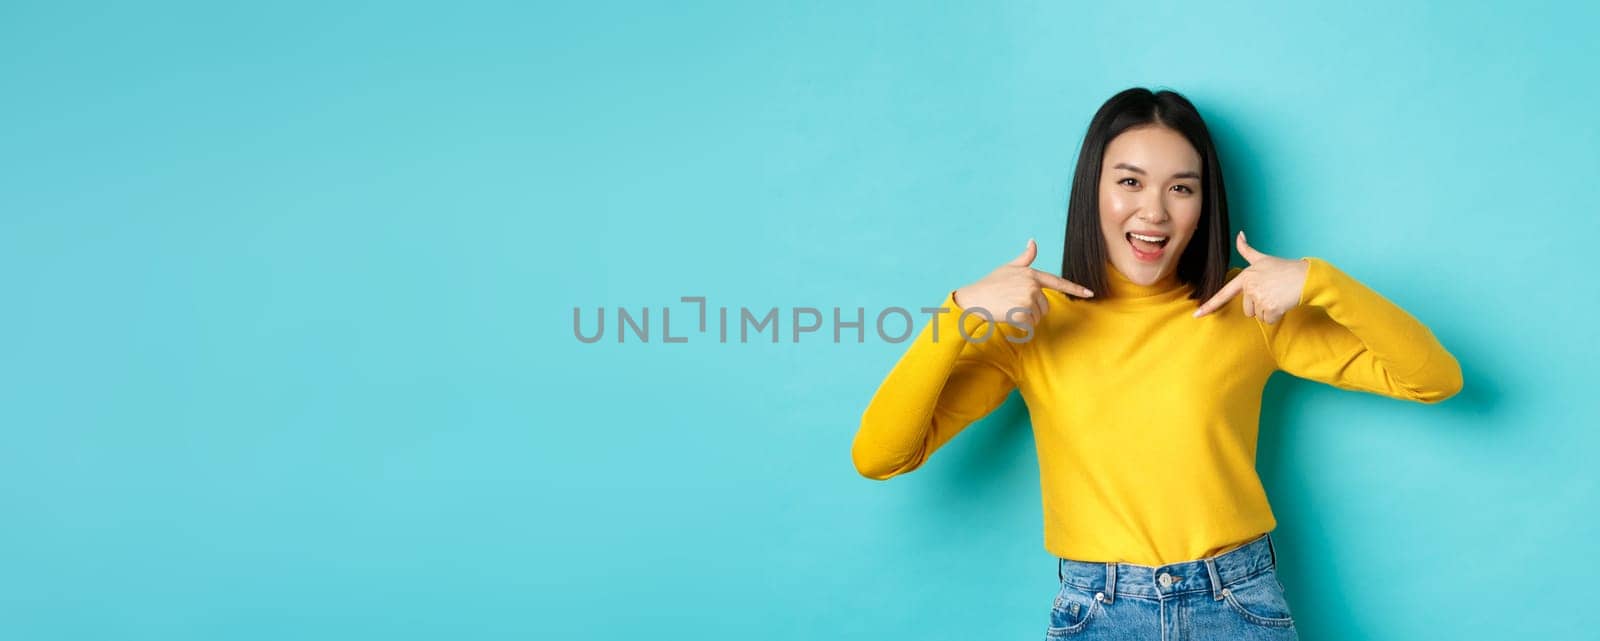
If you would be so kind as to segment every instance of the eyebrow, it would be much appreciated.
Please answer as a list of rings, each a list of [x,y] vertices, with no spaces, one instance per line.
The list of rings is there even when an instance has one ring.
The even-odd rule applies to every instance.
[[[1117,163],[1113,168],[1128,170],[1141,175],[1147,175],[1146,171],[1136,166],[1126,163]],[[1173,175],[1172,178],[1187,178],[1200,179],[1200,175],[1196,172],[1190,171],[1184,171]]]

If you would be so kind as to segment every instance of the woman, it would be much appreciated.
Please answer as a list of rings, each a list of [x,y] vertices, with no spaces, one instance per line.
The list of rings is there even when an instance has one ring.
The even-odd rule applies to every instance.
[[[913,471],[966,426],[993,410],[1017,387],[1030,412],[1040,465],[1046,549],[1057,557],[1059,584],[1047,636],[1091,638],[1292,639],[1298,636],[1277,573],[1271,530],[1277,525],[1254,466],[1262,388],[1275,369],[1342,388],[1433,404],[1456,394],[1463,382],[1458,363],[1425,326],[1389,301],[1321,258],[1284,259],[1252,248],[1242,232],[1231,238],[1220,162],[1200,113],[1178,93],[1130,89],[1114,96],[1095,113],[1079,154],[1069,206],[1061,277],[1032,268],[1036,244],[974,284],[955,289],[884,380],[865,411],[851,453],[861,475],[880,480]],[[1249,267],[1228,268],[1231,242]]]

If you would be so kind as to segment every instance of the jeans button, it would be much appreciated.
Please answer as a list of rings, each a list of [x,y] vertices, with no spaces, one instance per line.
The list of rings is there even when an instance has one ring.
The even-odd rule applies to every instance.
[[[1164,587],[1169,587],[1171,584],[1171,576],[1167,573],[1164,572],[1159,575],[1158,580],[1160,584]]]

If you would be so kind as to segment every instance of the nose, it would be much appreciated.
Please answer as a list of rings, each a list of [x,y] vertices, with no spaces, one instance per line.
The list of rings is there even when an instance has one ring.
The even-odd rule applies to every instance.
[[[1152,223],[1159,223],[1168,220],[1168,215],[1163,198],[1157,197],[1150,201],[1145,203],[1139,214],[1140,219]]]

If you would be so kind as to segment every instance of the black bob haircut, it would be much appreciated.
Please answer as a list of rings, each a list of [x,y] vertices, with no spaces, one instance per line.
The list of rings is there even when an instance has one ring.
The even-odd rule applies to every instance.
[[[1099,186],[1105,150],[1111,140],[1130,128],[1146,125],[1162,125],[1184,136],[1202,159],[1202,211],[1193,236],[1178,261],[1175,277],[1182,283],[1195,285],[1190,299],[1207,300],[1224,285],[1230,257],[1228,212],[1221,165],[1208,130],[1196,107],[1182,95],[1166,90],[1155,92],[1142,88],[1132,88],[1117,93],[1102,105],[1091,120],[1080,150],[1069,197],[1061,277],[1100,293],[1108,290],[1105,269],[1109,256],[1100,227]]]

